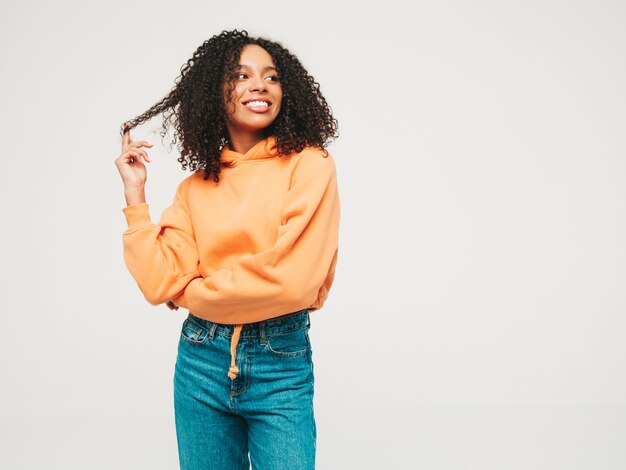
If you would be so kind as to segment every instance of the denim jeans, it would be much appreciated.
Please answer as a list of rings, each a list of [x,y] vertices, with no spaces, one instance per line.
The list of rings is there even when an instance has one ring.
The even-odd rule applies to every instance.
[[[244,324],[236,350],[236,364],[240,371],[234,380],[227,376],[231,361],[230,348],[234,325],[220,324],[196,317],[190,312],[182,327],[174,376],[174,397],[176,432],[181,470],[248,470],[251,462],[253,470],[309,470],[315,468],[316,428],[313,403],[314,393],[314,371],[311,345],[308,332],[310,327],[309,309],[303,310],[260,322]]]

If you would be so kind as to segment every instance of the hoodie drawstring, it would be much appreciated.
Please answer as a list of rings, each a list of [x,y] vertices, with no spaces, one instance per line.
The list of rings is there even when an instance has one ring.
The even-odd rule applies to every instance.
[[[242,330],[243,324],[237,324],[234,328],[233,335],[231,341],[231,366],[228,373],[228,377],[234,380],[238,374],[239,370],[236,365],[236,352],[241,330]]]

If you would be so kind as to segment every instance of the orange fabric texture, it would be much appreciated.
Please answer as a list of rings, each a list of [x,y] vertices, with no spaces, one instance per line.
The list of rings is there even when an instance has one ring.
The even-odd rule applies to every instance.
[[[219,183],[203,179],[203,170],[196,171],[179,184],[172,204],[164,211],[158,224],[152,223],[147,203],[136,203],[123,208],[128,227],[123,234],[124,260],[131,274],[148,302],[155,305],[171,301],[199,317],[218,323],[238,325],[237,338],[242,324],[264,320],[307,308],[313,311],[322,307],[333,283],[338,252],[340,207],[334,159],[318,148],[307,147],[301,152],[278,158],[274,137],[268,137],[243,154],[224,148],[221,153],[222,169]],[[236,340],[233,336],[232,365],[235,371]]]

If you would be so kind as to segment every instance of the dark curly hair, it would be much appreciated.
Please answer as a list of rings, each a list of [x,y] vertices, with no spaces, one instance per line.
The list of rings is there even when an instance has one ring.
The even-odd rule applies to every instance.
[[[224,98],[224,84],[228,85],[227,99],[230,100],[242,48],[249,44],[259,45],[271,55],[279,76],[283,94],[280,112],[274,121],[265,131],[265,136],[275,136],[279,156],[302,151],[305,146],[313,146],[325,149],[330,141],[338,137],[338,124],[320,90],[319,84],[309,75],[296,56],[279,43],[258,37],[250,37],[246,30],[225,31],[205,41],[181,69],[181,75],[175,80],[176,84],[168,95],[145,112],[122,125],[120,135],[161,113],[164,115],[163,129],[160,135],[164,138],[175,115],[173,144],[180,138],[180,162],[183,170],[204,169],[204,180],[212,175],[215,182],[219,182],[221,149],[229,143]]]

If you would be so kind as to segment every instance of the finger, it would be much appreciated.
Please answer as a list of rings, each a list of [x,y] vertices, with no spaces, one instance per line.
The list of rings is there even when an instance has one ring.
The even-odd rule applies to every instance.
[[[137,159],[142,158],[145,162],[149,163],[150,161],[149,157],[148,157],[147,153],[143,152],[140,150],[133,150],[132,153]]]
[[[122,141],[122,152],[123,152],[128,149],[128,147],[132,144],[132,140],[130,136],[130,131],[128,130],[124,132],[124,133]]]
[[[124,162],[132,164],[135,163],[142,163],[141,161],[141,157],[144,157],[137,151],[133,150],[129,150],[131,151],[128,151],[122,155]]]
[[[134,142],[130,141],[132,142],[129,145],[129,147],[131,147],[135,148],[144,146],[151,147],[154,145],[146,141],[140,141]]]
[[[130,130],[128,129],[126,129],[123,134],[122,145],[122,149],[129,144],[131,140],[130,137]]]
[[[134,148],[132,150],[141,154],[146,161],[149,162],[151,161],[149,156],[146,151],[140,149]]]

